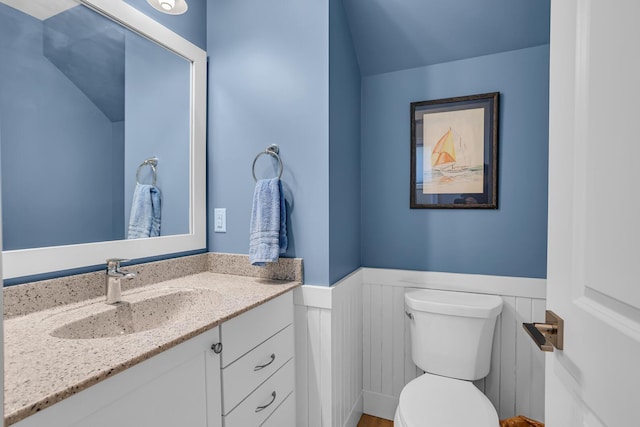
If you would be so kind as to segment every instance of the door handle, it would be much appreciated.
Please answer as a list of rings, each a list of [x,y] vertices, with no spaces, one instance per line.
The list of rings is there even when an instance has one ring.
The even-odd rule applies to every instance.
[[[564,327],[564,320],[553,312],[547,309],[545,323],[523,323],[523,327],[536,344],[540,350],[547,352],[552,352],[555,348],[559,350],[563,350]]]

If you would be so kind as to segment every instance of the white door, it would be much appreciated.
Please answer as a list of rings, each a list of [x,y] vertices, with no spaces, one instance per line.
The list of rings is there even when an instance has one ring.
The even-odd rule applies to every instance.
[[[565,330],[564,350],[548,354],[546,362],[546,422],[549,427],[592,426],[640,426],[640,118],[640,0],[551,0],[550,141],[549,163],[548,308],[564,318]]]

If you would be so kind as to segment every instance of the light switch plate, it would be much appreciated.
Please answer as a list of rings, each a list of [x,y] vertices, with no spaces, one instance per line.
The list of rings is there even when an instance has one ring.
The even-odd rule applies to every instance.
[[[214,232],[226,233],[226,208],[214,208]]]

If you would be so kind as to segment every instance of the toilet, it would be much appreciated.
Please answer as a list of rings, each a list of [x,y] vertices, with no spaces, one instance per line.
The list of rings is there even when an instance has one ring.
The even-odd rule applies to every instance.
[[[416,289],[405,292],[405,310],[410,319],[410,331],[413,362],[426,373],[406,384],[401,392],[394,420],[394,427],[498,427],[499,419],[495,409],[487,397],[475,387],[472,381],[483,378],[489,373],[491,352],[496,319],[502,308],[502,299],[498,296],[426,289]]]

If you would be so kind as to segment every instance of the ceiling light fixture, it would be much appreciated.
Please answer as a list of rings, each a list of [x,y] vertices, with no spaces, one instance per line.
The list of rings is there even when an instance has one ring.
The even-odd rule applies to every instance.
[[[148,3],[157,10],[163,13],[173,15],[179,15],[184,13],[187,11],[188,7],[186,0],[147,0]]]
[[[163,10],[168,11],[172,10],[175,6],[175,1],[173,0],[161,0],[160,5]]]

